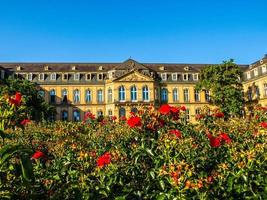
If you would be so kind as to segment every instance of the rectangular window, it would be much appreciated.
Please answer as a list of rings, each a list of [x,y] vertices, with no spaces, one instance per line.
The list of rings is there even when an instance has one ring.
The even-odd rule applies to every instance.
[[[258,68],[255,68],[254,71],[254,76],[258,76]]]
[[[39,80],[42,81],[44,80],[44,73],[40,73],[39,76]]]
[[[195,101],[198,102],[200,101],[200,92],[197,90],[195,90]]]
[[[184,89],[184,102],[189,102],[189,90],[188,89]]]
[[[247,74],[247,79],[250,79],[251,77],[250,71],[248,71]]]
[[[52,73],[50,79],[52,80],[56,80],[56,73]]]
[[[98,80],[103,80],[103,74],[101,73],[102,74],[98,74]]]
[[[68,74],[66,73],[65,75],[64,73],[62,79],[64,80],[68,80]]]
[[[5,71],[3,70],[1,70],[1,79],[4,79],[5,77]]]
[[[188,74],[183,74],[183,80],[186,81],[188,80]]]
[[[76,73],[75,75],[74,73],[74,80],[76,81],[80,80],[80,73]]]
[[[193,74],[193,80],[196,81],[198,80],[198,74]]]
[[[172,76],[172,80],[175,81],[177,80],[177,73],[173,73]]]
[[[31,73],[29,73],[27,77],[28,80],[31,81],[32,81],[33,77],[33,74]]]
[[[162,80],[166,81],[167,79],[167,74],[166,73],[162,73],[161,76]]]
[[[262,67],[262,73],[266,73],[267,69],[266,70],[266,65],[265,65],[263,66]]]
[[[86,80],[91,80],[91,74],[89,73],[90,74],[86,74]]]
[[[209,90],[205,90],[205,98],[206,102],[209,102],[210,100],[210,94]]]
[[[264,86],[264,96],[267,97],[267,83],[265,83]]]

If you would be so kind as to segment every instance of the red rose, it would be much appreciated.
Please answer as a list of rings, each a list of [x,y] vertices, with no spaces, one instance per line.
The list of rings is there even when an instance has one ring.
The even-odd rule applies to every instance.
[[[33,154],[32,159],[46,158],[46,156],[43,152],[39,151],[37,151]]]
[[[267,122],[262,122],[258,125],[261,126],[263,128],[267,128]]]
[[[97,166],[101,168],[111,163],[111,154],[108,152],[105,153],[97,159]]]
[[[185,106],[181,106],[180,108],[182,111],[186,111],[186,107]]]
[[[177,107],[173,106],[170,108],[172,113],[177,114],[179,113],[180,109]]]
[[[15,97],[9,98],[9,103],[17,106],[20,105],[22,97],[22,94],[20,92],[16,92],[15,95]]]
[[[28,119],[25,119],[19,123],[24,126],[31,122],[32,121]]]
[[[159,112],[164,115],[167,114],[169,114],[171,110],[171,107],[167,104],[162,105],[159,109]]]
[[[210,142],[210,146],[212,147],[216,147],[214,148],[219,147],[221,146],[221,142],[220,138],[216,137],[211,137]]]
[[[138,127],[136,126],[141,126],[142,125],[141,122],[141,118],[137,116],[132,116],[128,119],[127,123],[131,128]]]
[[[224,117],[224,113],[220,112],[218,112],[213,115],[218,118],[223,118]]]
[[[111,118],[114,122],[117,118],[116,116],[112,116]]]
[[[123,116],[121,117],[120,118],[121,121],[126,121],[128,119],[124,116]]]
[[[170,130],[169,132],[172,134],[176,135],[177,138],[180,138],[182,135],[180,131],[178,130]]]
[[[197,114],[195,117],[196,120],[199,120],[204,118],[204,115],[200,114]]]
[[[220,139],[224,141],[224,142],[228,144],[231,143],[231,138],[227,135],[229,134],[223,133],[222,132],[219,136]]]
[[[90,112],[86,112],[84,116],[84,121],[86,121],[88,119],[94,120],[95,119],[95,115],[94,115]]]

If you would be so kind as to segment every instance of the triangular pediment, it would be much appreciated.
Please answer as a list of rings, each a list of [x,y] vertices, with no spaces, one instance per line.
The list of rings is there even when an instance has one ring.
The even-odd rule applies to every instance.
[[[139,82],[150,81],[154,81],[154,79],[153,78],[140,73],[137,71],[132,71],[128,73],[123,75],[120,77],[114,80],[114,81],[123,82]]]
[[[148,68],[136,61],[132,59],[128,59],[116,67],[114,68],[117,70],[121,70],[119,69],[126,70],[148,70]]]

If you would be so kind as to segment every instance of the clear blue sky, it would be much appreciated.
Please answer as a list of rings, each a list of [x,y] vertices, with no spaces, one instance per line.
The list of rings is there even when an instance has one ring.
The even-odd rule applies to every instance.
[[[234,58],[237,63],[248,64],[257,60],[267,53],[267,0],[261,0],[150,0],[42,0],[0,0],[0,62],[8,61],[13,62],[36,62],[41,61],[56,62],[121,62],[130,57],[141,62],[167,62],[190,63],[219,63],[223,60]]]

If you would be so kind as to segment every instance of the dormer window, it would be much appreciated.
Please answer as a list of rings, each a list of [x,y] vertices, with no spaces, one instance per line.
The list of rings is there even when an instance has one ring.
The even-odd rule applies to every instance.
[[[101,73],[102,74],[98,74],[98,80],[103,80],[103,74]]]
[[[260,62],[260,64],[263,64],[263,59],[261,59]]]
[[[162,73],[161,76],[162,80],[166,81],[167,79],[167,74],[166,73]]]
[[[193,80],[196,81],[198,80],[198,74],[193,74]]]
[[[68,80],[68,73],[65,73],[64,75],[63,73],[62,80]]]
[[[18,71],[22,70],[21,66],[17,66],[16,69]]]
[[[72,66],[72,70],[76,71],[75,70],[77,69],[76,66]]]
[[[45,66],[44,69],[46,71],[50,70],[49,69],[49,66]]]
[[[173,73],[172,76],[172,80],[175,81],[177,80],[177,73]]]
[[[56,73],[52,73],[50,79],[54,81],[55,79],[56,81]]]
[[[74,80],[76,81],[80,80],[80,73],[76,73],[75,75],[74,73]]]
[[[249,71],[245,74],[247,74],[247,79],[250,79],[251,77],[250,71]]]
[[[183,79],[184,81],[188,81],[188,74],[183,74]]]
[[[44,73],[40,73],[39,76],[39,80],[42,81],[44,80]]]
[[[5,71],[3,70],[1,70],[1,79],[4,79],[5,77]]]
[[[91,74],[89,73],[90,74],[86,74],[86,80],[91,80]]]
[[[103,66],[99,66],[98,70],[102,71],[103,70]]]
[[[258,68],[255,68],[254,71],[254,76],[258,76]]]
[[[159,69],[159,70],[164,71],[165,69],[165,67],[164,66],[160,66]]]
[[[267,69],[266,70],[266,65],[263,65],[262,68],[262,73],[266,73]]]
[[[191,67],[188,66],[184,67],[185,72],[186,71],[189,71],[191,69],[189,68]]]
[[[27,79],[30,81],[32,81],[33,77],[33,75],[34,74],[31,73],[27,74]]]

